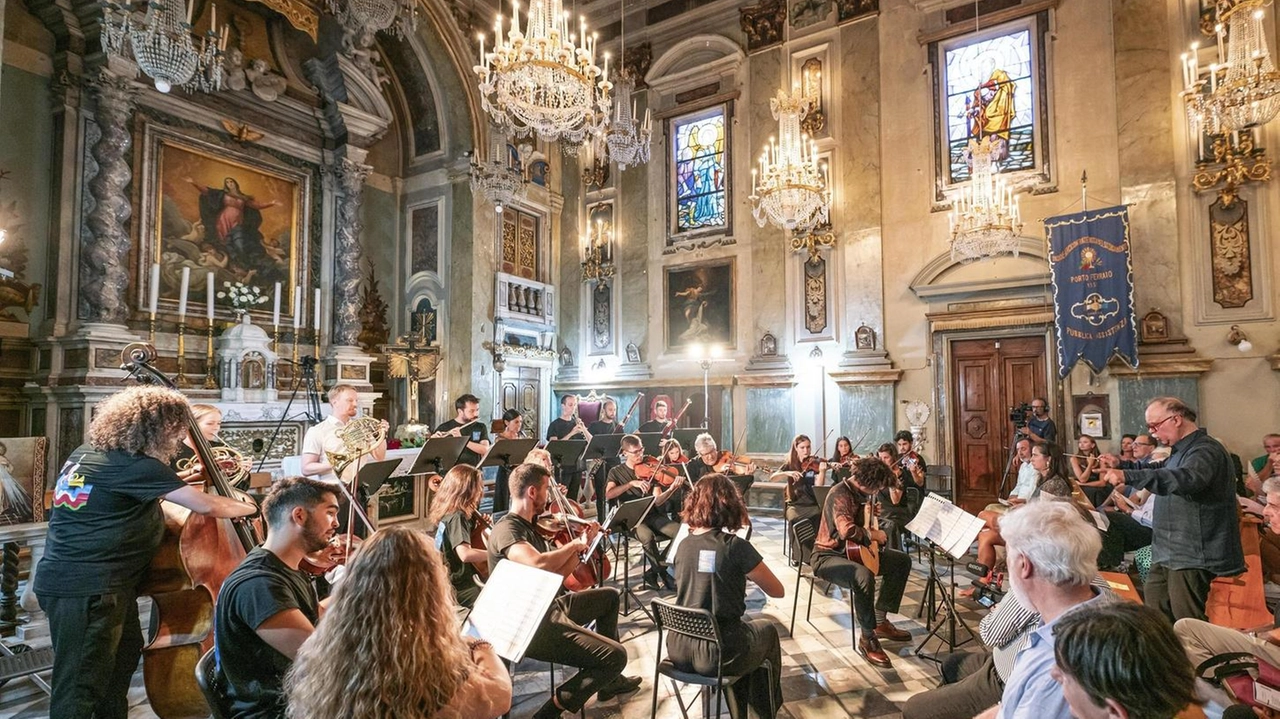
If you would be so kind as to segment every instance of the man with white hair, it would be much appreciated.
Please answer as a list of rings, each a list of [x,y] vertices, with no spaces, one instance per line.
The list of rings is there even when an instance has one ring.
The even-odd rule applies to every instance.
[[[1055,662],[1053,629],[1059,618],[1079,607],[1114,601],[1112,596],[1091,585],[1101,541],[1096,528],[1085,522],[1071,503],[1046,501],[1029,503],[1006,514],[1000,521],[1000,531],[1006,543],[1006,561],[1011,590],[1020,601],[1040,614],[1043,625],[1031,634],[1004,686],[1001,702],[980,715],[978,719],[1070,719],[1071,713],[1061,687],[1051,675]]]

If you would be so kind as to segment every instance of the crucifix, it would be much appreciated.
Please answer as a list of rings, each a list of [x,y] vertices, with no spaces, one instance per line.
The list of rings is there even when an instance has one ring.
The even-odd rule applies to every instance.
[[[396,378],[406,378],[408,382],[408,398],[406,416],[411,424],[418,423],[417,416],[419,384],[434,378],[440,359],[440,349],[427,341],[427,325],[434,320],[434,311],[421,310],[413,314],[413,328],[410,333],[400,336],[396,343],[382,346],[382,350],[387,356],[389,374]]]

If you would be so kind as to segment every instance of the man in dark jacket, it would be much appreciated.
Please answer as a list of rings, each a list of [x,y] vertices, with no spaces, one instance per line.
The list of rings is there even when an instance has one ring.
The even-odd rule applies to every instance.
[[[1178,398],[1158,397],[1148,404],[1145,417],[1150,435],[1173,450],[1162,468],[1132,470],[1104,469],[1101,476],[1114,485],[1127,485],[1151,491],[1155,496],[1151,569],[1144,590],[1147,605],[1158,608],[1173,621],[1187,617],[1206,620],[1205,608],[1211,582],[1215,577],[1235,575],[1245,571],[1234,487],[1234,475],[1230,455],[1222,445],[1196,425],[1196,413]]]

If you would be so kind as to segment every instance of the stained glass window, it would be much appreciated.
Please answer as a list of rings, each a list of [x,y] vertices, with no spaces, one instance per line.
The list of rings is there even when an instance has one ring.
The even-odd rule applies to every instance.
[[[726,180],[728,173],[726,157],[725,112],[723,106],[712,111],[677,119],[673,122],[674,186],[676,216],[675,231],[682,232],[727,226]]]
[[[989,138],[996,145],[995,166],[998,172],[1010,172],[1035,168],[1035,124],[1033,34],[1029,26],[1024,25],[1005,34],[947,48],[943,51],[945,131],[947,155],[947,183],[966,182],[970,174],[967,153],[968,141]]]

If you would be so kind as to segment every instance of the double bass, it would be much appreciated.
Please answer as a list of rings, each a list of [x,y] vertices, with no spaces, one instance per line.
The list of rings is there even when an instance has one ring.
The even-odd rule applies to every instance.
[[[263,542],[254,524],[246,518],[224,519],[203,516],[169,502],[161,502],[166,532],[139,588],[139,594],[150,596],[153,602],[152,638],[142,651],[144,684],[152,710],[162,719],[192,719],[208,717],[210,710],[195,679],[195,668],[202,655],[212,646],[214,601],[226,577],[252,549]],[[188,408],[186,422],[193,448],[208,480],[205,491],[252,504],[254,499],[230,486],[217,456]],[[122,351],[122,368],[140,382],[175,389],[171,380],[152,365],[158,353],[147,343],[132,343]]]

